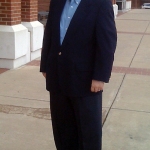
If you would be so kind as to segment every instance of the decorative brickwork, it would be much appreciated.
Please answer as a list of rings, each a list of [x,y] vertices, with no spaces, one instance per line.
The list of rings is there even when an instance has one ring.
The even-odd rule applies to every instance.
[[[144,68],[135,68],[125,67],[113,66],[112,71],[113,73],[117,73],[132,74],[143,75],[150,76],[150,69]],[[39,66],[40,64],[40,60],[35,60],[31,62],[26,65],[33,66]]]
[[[28,22],[37,21],[38,17],[37,19],[38,14],[37,16],[38,12],[38,0],[21,0],[21,16],[22,22]]]
[[[10,69],[0,68],[0,74],[1,74],[9,70]]]
[[[21,23],[21,1],[19,0],[0,0],[0,25],[16,25]]]

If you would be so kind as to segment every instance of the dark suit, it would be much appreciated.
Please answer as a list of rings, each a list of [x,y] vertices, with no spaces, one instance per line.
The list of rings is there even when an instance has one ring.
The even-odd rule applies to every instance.
[[[71,97],[72,98],[86,97],[97,96],[101,95],[101,92],[93,93],[90,91],[92,79],[105,82],[109,82],[114,58],[114,54],[116,47],[116,39],[117,41],[116,29],[114,19],[114,15],[111,0],[81,0],[80,4],[78,7],[70,24],[63,42],[61,46],[60,41],[60,19],[66,0],[51,0],[50,10],[47,23],[46,25],[43,43],[40,72],[46,72],[46,86],[47,90],[51,92],[53,96],[52,95],[51,99],[56,99],[60,93],[68,98],[72,101]],[[98,149],[88,149],[91,150],[100,150]],[[73,105],[74,101],[70,103]]]

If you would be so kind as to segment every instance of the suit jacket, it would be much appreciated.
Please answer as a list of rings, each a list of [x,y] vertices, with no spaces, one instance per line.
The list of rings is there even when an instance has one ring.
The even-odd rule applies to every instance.
[[[44,35],[42,52],[41,59],[40,72],[46,72],[46,87],[48,91],[53,92],[58,92],[62,91],[65,95],[72,96],[85,96],[93,94],[90,90],[91,86],[92,79],[101,81],[105,82],[109,82],[114,58],[114,53],[116,48],[116,44],[117,38],[116,29],[114,19],[114,14],[112,4],[110,0],[81,0],[80,4],[77,9],[72,19],[63,42],[60,46],[60,19],[66,0],[51,0],[50,10],[46,26]]]

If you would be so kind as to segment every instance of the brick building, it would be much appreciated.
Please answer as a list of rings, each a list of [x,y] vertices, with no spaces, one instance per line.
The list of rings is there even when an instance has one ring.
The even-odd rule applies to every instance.
[[[132,0],[116,0],[116,4],[118,5],[118,10],[120,11],[124,11],[122,12],[127,11],[131,9]]]
[[[44,30],[43,25],[39,22],[37,21],[38,5],[38,0],[0,0],[0,68],[15,68],[25,64],[36,58],[40,56],[41,51],[43,34]]]
[[[38,11],[49,11],[49,8],[50,0],[38,0]]]
[[[132,6],[133,10],[135,8],[141,8],[141,5],[144,3],[150,3],[150,0],[132,0]]]

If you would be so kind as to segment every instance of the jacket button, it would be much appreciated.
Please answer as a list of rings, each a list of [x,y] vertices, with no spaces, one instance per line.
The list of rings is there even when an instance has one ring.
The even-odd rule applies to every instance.
[[[59,52],[58,55],[61,55],[63,53]]]

